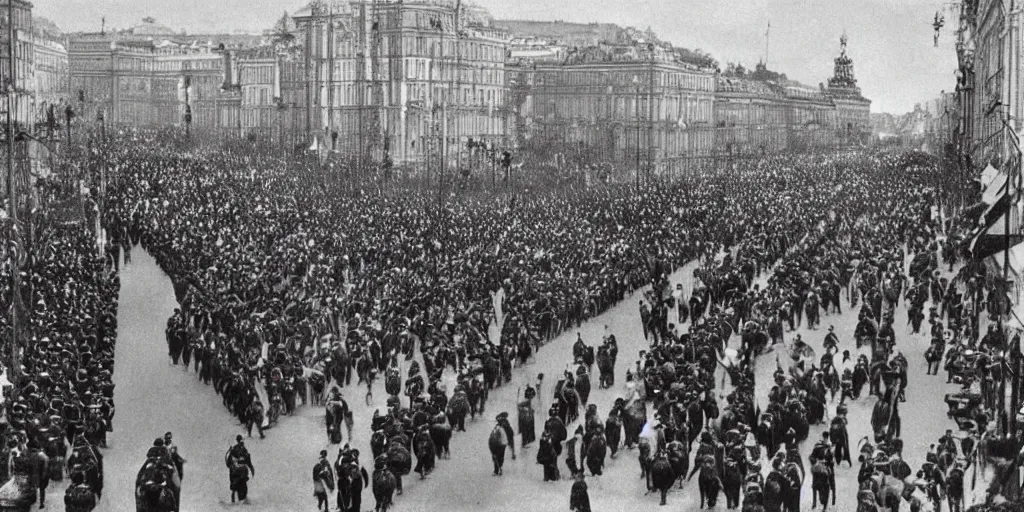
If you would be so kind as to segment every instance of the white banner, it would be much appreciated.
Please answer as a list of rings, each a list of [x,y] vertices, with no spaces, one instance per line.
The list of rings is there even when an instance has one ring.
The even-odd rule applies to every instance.
[[[269,398],[265,387],[261,381],[254,379],[254,385],[258,398],[264,409],[264,417],[262,425],[265,428],[269,426],[269,411],[270,407]]]
[[[501,346],[501,334],[505,320],[503,309],[503,303],[505,295],[503,286],[496,292],[491,294],[494,317],[494,321],[488,326],[488,335],[493,344]]]

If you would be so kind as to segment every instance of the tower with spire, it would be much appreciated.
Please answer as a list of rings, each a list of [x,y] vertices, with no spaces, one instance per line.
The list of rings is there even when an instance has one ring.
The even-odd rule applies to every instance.
[[[860,95],[860,90],[857,86],[857,82],[854,75],[853,62],[846,52],[848,39],[845,33],[840,37],[840,55],[834,59],[834,76],[828,79],[829,89],[846,89],[855,94]]]
[[[836,108],[835,128],[839,134],[840,140],[845,144],[852,144],[863,143],[870,132],[870,101],[863,96],[855,78],[852,59],[847,55],[847,48],[848,38],[844,31],[840,39],[840,55],[834,59],[834,75],[828,79],[828,86],[825,92],[831,99]]]

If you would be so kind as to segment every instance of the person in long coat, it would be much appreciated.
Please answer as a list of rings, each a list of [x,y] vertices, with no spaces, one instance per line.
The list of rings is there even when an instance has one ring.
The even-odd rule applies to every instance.
[[[583,472],[581,472],[577,475],[576,480],[572,486],[570,494],[570,510],[574,512],[591,512],[591,510],[587,484],[586,484]]]
[[[543,477],[545,482],[550,481],[558,481],[560,478],[559,471],[557,466],[558,456],[555,450],[554,442],[550,433],[546,431],[541,435],[537,456],[537,463],[542,465],[543,469]]]
[[[567,442],[566,449],[567,449],[566,462],[570,472],[574,476],[583,472],[586,454],[585,447],[583,441],[583,436],[584,432],[581,426],[576,429],[574,437]]]
[[[330,464],[327,460],[327,450],[321,450],[319,459],[313,468],[312,473],[312,477],[314,485],[314,495],[317,499],[318,510],[322,508],[327,512],[329,508],[328,499],[328,492],[334,492],[334,475]]]

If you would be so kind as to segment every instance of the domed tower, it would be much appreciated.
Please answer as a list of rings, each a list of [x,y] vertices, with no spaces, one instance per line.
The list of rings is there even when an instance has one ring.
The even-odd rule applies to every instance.
[[[845,33],[840,37],[840,55],[834,59],[834,76],[828,79],[828,86],[825,92],[831,99],[835,107],[835,122],[834,127],[837,134],[837,142],[847,145],[865,142],[870,133],[870,101],[862,96],[861,91],[854,76],[853,61],[846,53],[847,37]]]
[[[857,82],[854,76],[853,63],[852,59],[847,55],[846,50],[848,40],[845,32],[840,39],[840,55],[834,59],[834,75],[828,81],[830,89],[848,89],[852,92],[859,94],[860,90],[857,86]]]

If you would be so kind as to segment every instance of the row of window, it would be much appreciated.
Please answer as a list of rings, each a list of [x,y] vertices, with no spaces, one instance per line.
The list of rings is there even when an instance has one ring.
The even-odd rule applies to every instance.
[[[263,83],[273,83],[274,79],[274,66],[271,64],[264,64],[260,65],[245,65],[240,68],[240,83],[244,84]]]
[[[651,70],[639,66],[631,71],[567,71],[563,69],[544,70],[538,74],[536,83],[540,85],[604,85],[622,87],[636,87],[647,88],[652,80],[657,87],[679,88],[698,91],[714,91],[714,76],[684,72],[667,72],[655,69],[651,77]]]
[[[613,96],[601,95],[574,96],[560,95],[556,96],[539,96],[533,99],[535,114],[543,117],[592,119],[612,117],[622,119],[646,119],[650,116],[648,98],[642,95],[617,95]],[[676,121],[681,120],[686,123],[705,123],[711,121],[713,100],[709,98],[679,97],[678,96],[654,98],[654,109],[653,113],[655,121]]]

